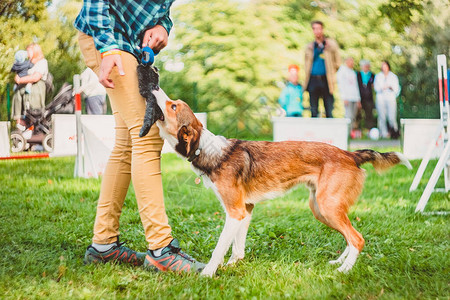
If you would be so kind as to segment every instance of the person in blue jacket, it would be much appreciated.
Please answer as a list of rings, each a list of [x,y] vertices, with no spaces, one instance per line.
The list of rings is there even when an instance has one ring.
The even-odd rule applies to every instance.
[[[303,109],[302,102],[303,104],[303,90],[302,86],[298,82],[299,66],[295,65],[289,65],[288,70],[288,81],[285,88],[282,91],[278,101],[281,106],[286,112],[286,117],[302,117]]]

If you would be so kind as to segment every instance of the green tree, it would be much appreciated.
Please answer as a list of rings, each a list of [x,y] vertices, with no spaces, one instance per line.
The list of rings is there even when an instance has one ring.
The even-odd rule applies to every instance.
[[[401,32],[407,27],[411,25],[414,21],[414,16],[421,15],[424,11],[424,6],[432,1],[412,0],[390,0],[386,3],[380,5],[379,9],[382,14],[388,18],[393,26],[397,31]]]
[[[20,18],[26,20],[31,19],[34,21],[38,21],[43,18],[46,19],[46,8],[51,4],[52,0],[3,0],[0,3],[0,17],[7,19],[16,18]]]
[[[402,49],[405,60],[399,67],[399,71],[400,79],[403,85],[401,107],[401,117],[428,118],[439,118],[439,109],[437,85],[437,69],[436,56],[439,54],[445,54],[450,59],[450,3],[446,0],[442,1],[438,0],[422,1],[409,0],[402,3],[403,9],[395,10],[396,4],[393,0],[394,6],[382,7],[381,11],[390,7],[393,11],[387,10],[386,14],[390,17],[390,21],[394,27],[400,34],[401,38],[409,42],[408,46]]]
[[[278,97],[279,89],[275,82],[281,78],[286,65],[290,60],[285,51],[282,28],[270,15],[280,7],[230,1],[211,1],[201,0],[179,6],[171,12],[175,21],[175,28],[171,35],[170,49],[162,53],[160,59],[165,65],[180,62],[184,64],[183,70],[177,73],[168,74],[164,72],[161,75],[161,85],[174,98],[180,97],[193,104],[193,86],[197,83],[198,110],[210,112],[211,127],[222,130],[230,124],[230,128],[243,130],[246,125],[248,131],[270,134],[270,123],[267,123],[267,116],[247,115],[243,108],[262,106],[259,102],[262,94],[271,99]],[[259,123],[250,128],[247,122],[249,118],[261,119]]]

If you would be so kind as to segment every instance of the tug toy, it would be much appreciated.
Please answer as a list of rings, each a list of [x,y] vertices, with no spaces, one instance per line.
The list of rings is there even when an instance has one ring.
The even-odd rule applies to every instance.
[[[159,90],[159,77],[158,68],[151,66],[154,62],[155,54],[153,50],[147,46],[142,49],[142,55],[140,63],[137,67],[139,90],[140,94],[146,99],[146,107],[143,125],[138,136],[142,137],[146,135],[149,131],[151,127],[157,120],[163,116],[163,114],[157,103],[156,97],[153,95],[152,91]]]
[[[149,47],[147,46],[142,49],[142,56],[141,61],[144,65],[148,64],[152,65],[154,62],[155,54],[153,50]]]

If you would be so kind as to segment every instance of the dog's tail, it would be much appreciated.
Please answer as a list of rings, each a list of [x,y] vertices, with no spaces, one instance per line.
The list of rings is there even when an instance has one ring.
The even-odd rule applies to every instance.
[[[367,149],[362,150],[358,150],[352,153],[354,157],[355,163],[359,166],[365,163],[370,162],[374,167],[377,172],[385,170],[395,165],[400,164],[405,165],[409,169],[413,169],[410,163],[403,154],[397,152],[393,152],[381,153],[373,150]]]

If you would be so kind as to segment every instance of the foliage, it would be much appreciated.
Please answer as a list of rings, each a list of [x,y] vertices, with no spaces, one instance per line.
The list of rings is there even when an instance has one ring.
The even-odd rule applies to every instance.
[[[260,96],[264,95],[271,100],[278,97],[279,90],[276,83],[282,76],[285,67],[289,61],[288,55],[284,55],[282,28],[270,15],[276,14],[279,8],[275,6],[261,5],[254,3],[237,3],[233,1],[213,1],[201,0],[182,5],[178,8],[173,10],[173,16],[177,25],[173,33],[172,47],[170,52],[165,53],[161,60],[172,64],[176,62],[184,62],[184,68],[181,72],[168,75],[161,75],[162,81],[161,86],[176,98],[182,98],[189,103],[193,104],[192,93],[186,95],[186,91],[192,90],[193,83],[197,83],[198,103],[199,110],[210,112],[213,120],[218,121],[211,125],[217,129],[226,124],[228,120],[236,120],[237,124],[243,124],[242,110],[251,105],[260,106]],[[270,133],[270,128],[266,126],[260,129],[260,133]]]
[[[408,27],[403,29],[402,38],[410,40],[410,45],[402,49],[407,61],[401,66],[400,79],[403,84],[402,98],[406,103],[406,107],[409,111],[404,112],[406,117],[416,117],[439,118],[439,107],[437,99],[437,67],[436,56],[439,54],[445,54],[450,59],[450,6],[448,1],[433,0],[424,6],[423,16],[414,18],[411,22]]]
[[[404,28],[410,26],[413,21],[414,15],[422,15],[424,8],[424,4],[432,1],[414,0],[389,0],[388,2],[381,5],[380,8],[380,12],[390,20],[396,30],[400,32],[404,30]]]
[[[3,254],[0,258],[0,292],[3,299],[104,299],[281,299],[375,299],[446,299],[450,292],[448,283],[449,241],[450,229],[448,216],[428,216],[413,213],[422,190],[409,193],[408,189],[420,162],[413,161],[414,172],[399,166],[379,176],[371,166],[365,166],[367,177],[363,194],[351,210],[349,217],[355,228],[365,236],[366,245],[353,270],[348,275],[338,274],[328,261],[337,258],[346,245],[341,235],[317,221],[309,210],[307,188],[300,188],[282,197],[256,205],[246,244],[246,259],[234,267],[219,268],[216,278],[202,278],[197,275],[183,276],[171,273],[153,273],[137,268],[115,265],[84,266],[82,262],[85,249],[91,240],[100,180],[73,178],[74,158],[54,158],[43,160],[0,161],[0,181],[3,185],[0,194],[0,211],[2,246]],[[162,161],[166,208],[174,236],[181,240],[183,249],[201,261],[207,261],[218,239],[225,217],[221,206],[212,191],[194,183],[195,176],[187,163],[172,155],[164,155]],[[121,240],[138,251],[144,251],[146,244],[132,187],[126,198],[121,218]],[[426,210],[448,210],[450,206],[449,194],[433,193]],[[429,178],[432,170],[430,165],[423,178]],[[419,187],[424,188],[425,181]]]
[[[400,116],[413,109],[425,99],[431,113],[428,117],[435,117],[436,97],[435,81],[429,79],[436,77],[433,65],[437,44],[433,42],[423,43],[426,36],[435,39],[441,36],[441,45],[448,45],[448,37],[445,33],[434,35],[439,30],[434,19],[445,20],[448,9],[443,3],[438,8],[439,0],[432,3],[411,0],[401,4],[394,0],[388,3],[384,0],[370,1],[298,1],[290,0],[234,2],[235,1],[195,1],[177,6],[172,10],[175,26],[168,48],[160,56],[160,65],[171,73],[162,75],[162,86],[172,97],[181,98],[200,110],[209,112],[210,128],[219,133],[232,121],[237,131],[249,129],[243,126],[252,119],[251,115],[242,116],[245,110],[255,110],[262,105],[258,100],[258,95],[262,94],[269,99],[269,104],[274,107],[286,74],[286,66],[292,62],[303,66],[305,45],[314,39],[309,22],[317,18],[324,22],[326,34],[338,41],[342,57],[353,56],[356,62],[363,58],[371,60],[373,72],[379,72],[382,59],[388,59],[394,72],[399,75],[403,89],[402,100],[407,103],[401,106]],[[412,49],[432,54],[422,58],[422,65],[412,60]],[[335,116],[343,117],[342,103],[336,93]],[[175,62],[184,66],[180,72],[171,71],[171,67]],[[417,117],[424,117],[424,110],[419,109]],[[398,6],[403,7],[395,12],[390,9]],[[305,92],[305,103],[308,107],[308,98]],[[262,118],[270,119],[270,115],[265,114]],[[265,126],[258,133],[264,133]]]
[[[24,20],[29,20],[38,21],[46,18],[46,13],[45,9],[51,4],[51,0],[3,0],[0,3],[0,16],[5,19],[16,18],[20,18]]]

